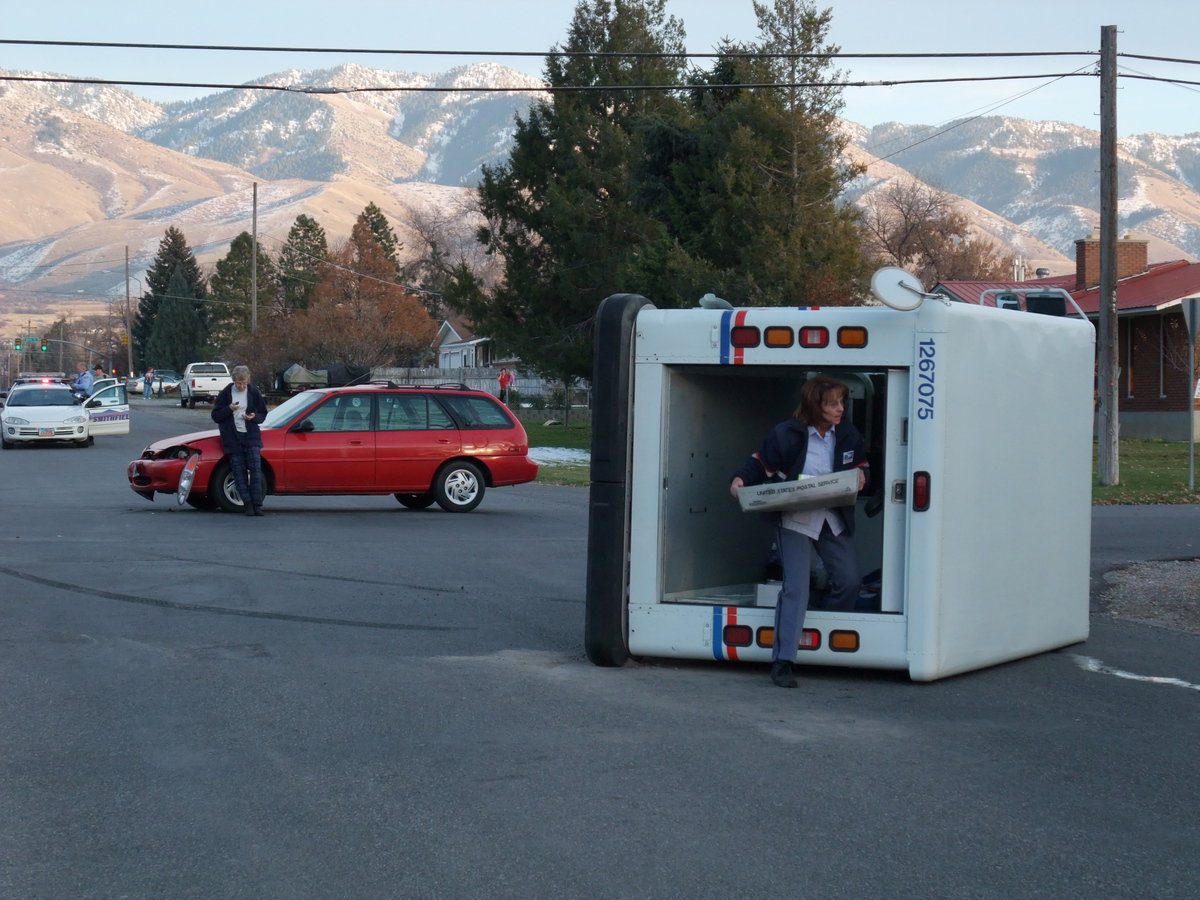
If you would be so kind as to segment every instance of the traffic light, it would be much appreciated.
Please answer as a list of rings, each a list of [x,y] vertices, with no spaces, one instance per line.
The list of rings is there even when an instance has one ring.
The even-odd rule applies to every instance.
[[[48,352],[49,348],[47,339],[42,339],[40,344],[40,348],[41,352]]]
[[[23,339],[19,337],[14,339],[13,347],[15,351],[22,351],[23,347]]]

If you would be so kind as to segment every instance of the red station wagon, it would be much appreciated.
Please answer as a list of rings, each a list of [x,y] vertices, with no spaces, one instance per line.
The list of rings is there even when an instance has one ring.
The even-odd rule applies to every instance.
[[[404,507],[422,510],[435,502],[450,512],[468,512],[480,504],[486,488],[526,483],[535,479],[538,465],[528,457],[528,438],[520,422],[491,395],[459,385],[399,386],[388,382],[367,385],[309,390],[294,396],[270,412],[262,426],[262,464],[266,493],[280,495],[362,495],[393,494]],[[176,495],[195,508],[240,512],[242,507],[217,429],[156,441],[127,467],[130,487],[151,501],[157,493]]]

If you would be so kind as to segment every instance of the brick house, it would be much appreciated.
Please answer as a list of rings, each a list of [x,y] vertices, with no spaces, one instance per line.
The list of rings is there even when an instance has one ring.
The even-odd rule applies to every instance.
[[[1180,301],[1200,294],[1200,263],[1183,260],[1148,264],[1148,241],[1128,235],[1117,242],[1117,293],[1119,386],[1118,409],[1121,438],[1159,438],[1167,440],[1187,440],[1187,409],[1200,409],[1195,393],[1196,376],[1188,377],[1187,331]],[[1099,317],[1100,237],[1091,235],[1076,242],[1076,273],[1024,282],[942,282],[933,290],[966,302],[980,303],[984,290],[1034,290],[1039,287],[1065,288],[1082,310],[1094,323]],[[1194,422],[1195,436],[1200,440],[1200,421]],[[994,306],[993,294],[985,302]]]

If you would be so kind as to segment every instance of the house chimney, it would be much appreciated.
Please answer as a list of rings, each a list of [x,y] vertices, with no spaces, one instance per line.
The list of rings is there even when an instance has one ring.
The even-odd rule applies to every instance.
[[[1098,234],[1094,233],[1076,242],[1076,291],[1098,286],[1100,279],[1100,239]],[[1148,267],[1148,241],[1129,233],[1117,241],[1117,280],[1123,279],[1130,276],[1144,273]]]
[[[1134,275],[1142,274],[1148,270],[1148,240],[1137,236],[1132,233],[1128,233],[1117,242],[1117,276],[1118,280]]]
[[[1100,237],[1098,233],[1092,233],[1085,238],[1075,241],[1076,253],[1076,290],[1081,290],[1098,285],[1100,278]]]

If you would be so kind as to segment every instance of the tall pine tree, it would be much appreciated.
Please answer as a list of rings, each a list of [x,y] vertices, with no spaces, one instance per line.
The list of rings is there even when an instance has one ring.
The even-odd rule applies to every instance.
[[[228,255],[216,263],[215,270],[208,283],[209,342],[218,356],[238,337],[250,331],[253,320],[263,321],[276,304],[273,299],[277,283],[274,264],[259,245],[257,255],[257,268],[254,273],[258,292],[252,291],[252,270],[251,259],[254,242],[249,232],[242,232],[232,241]],[[257,314],[252,314],[252,300],[258,304]]]
[[[327,238],[324,230],[315,219],[301,213],[297,218],[289,231],[287,241],[281,249],[276,263],[280,288],[278,298],[283,312],[307,308],[314,293],[320,268],[328,252]]]
[[[197,311],[195,301],[188,295],[189,281],[182,264],[175,270],[160,298],[157,312],[145,349],[145,365],[157,368],[171,368],[182,372],[187,364],[202,357],[207,335],[207,330]]]
[[[666,260],[665,233],[652,212],[640,203],[630,174],[641,153],[641,125],[652,116],[675,116],[681,102],[672,90],[682,84],[682,58],[616,54],[682,54],[684,33],[680,21],[665,14],[665,0],[580,0],[562,49],[573,55],[549,55],[545,74],[555,101],[535,103],[527,117],[517,119],[514,145],[507,163],[485,168],[479,191],[480,208],[487,222],[479,239],[504,261],[504,280],[491,296],[481,291],[475,279],[461,277],[446,289],[448,302],[494,340],[502,352],[516,353],[527,366],[567,383],[591,373],[591,319],[600,300],[614,292],[644,290],[648,259]],[[630,90],[650,85],[665,90]]]
[[[651,130],[658,153],[648,160],[648,181],[662,193],[658,200],[671,233],[690,257],[704,261],[718,273],[712,290],[739,305],[829,305],[853,302],[860,293],[865,273],[859,247],[858,212],[838,199],[859,170],[842,162],[846,141],[837,119],[843,102],[829,60],[811,55],[836,53],[839,48],[825,43],[831,15],[802,0],[776,0],[771,7],[755,2],[761,35],[755,44],[724,44],[711,69],[693,77],[693,122],[679,131],[668,131],[660,124]],[[771,88],[748,88],[749,84],[774,84]]]
[[[373,201],[358,216],[357,222],[365,224],[377,241],[386,257],[392,264],[397,275],[400,271],[399,252],[403,247],[389,224],[385,215]]]
[[[143,369],[148,365],[166,365],[147,358],[147,347],[163,298],[168,295],[168,288],[178,268],[182,280],[178,293],[171,295],[190,299],[195,313],[203,331],[207,333],[207,311],[204,305],[206,287],[200,268],[181,230],[172,226],[167,228],[156,255],[145,276],[145,292],[139,302],[133,325],[133,336],[136,367]]]

